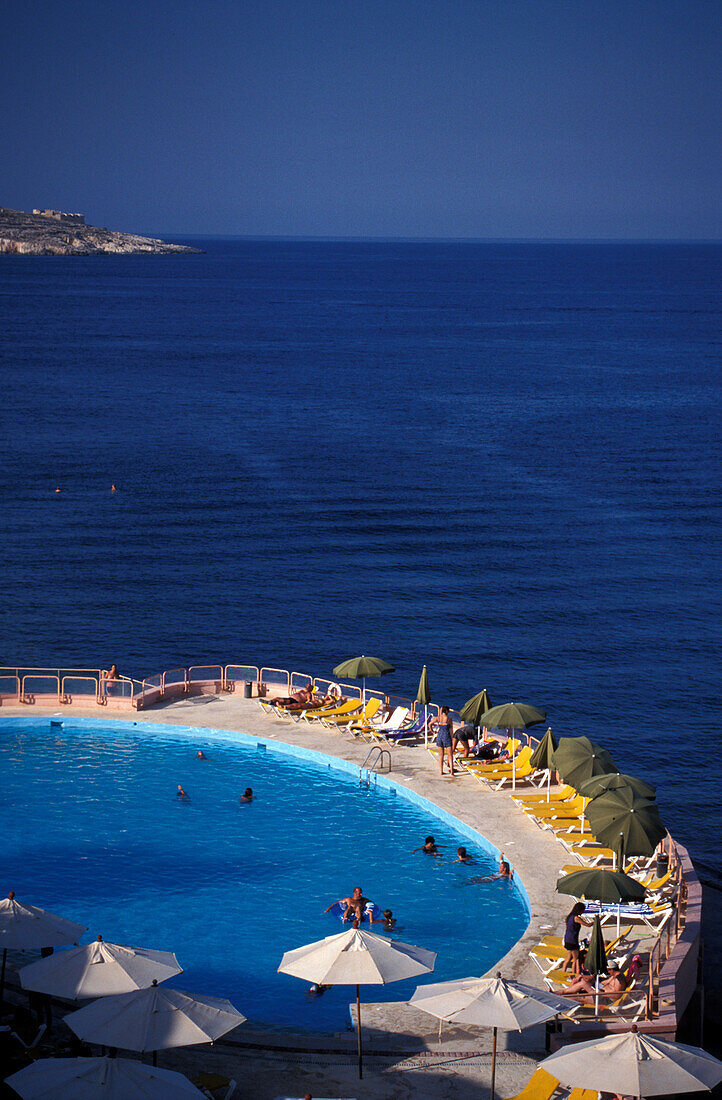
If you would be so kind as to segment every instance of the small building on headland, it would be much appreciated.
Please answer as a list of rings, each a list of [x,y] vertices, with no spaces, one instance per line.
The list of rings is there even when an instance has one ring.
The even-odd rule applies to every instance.
[[[64,223],[79,225],[85,225],[85,215],[78,213],[70,213],[49,209],[42,209],[34,208],[32,214],[53,218]]]

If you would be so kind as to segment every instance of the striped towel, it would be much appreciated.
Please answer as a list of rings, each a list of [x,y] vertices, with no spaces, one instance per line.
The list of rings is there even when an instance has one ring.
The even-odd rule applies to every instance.
[[[647,903],[623,903],[619,904],[613,903],[585,902],[585,915],[606,914],[616,915],[619,911],[620,916],[637,917],[650,917],[655,915],[656,911],[650,907]]]

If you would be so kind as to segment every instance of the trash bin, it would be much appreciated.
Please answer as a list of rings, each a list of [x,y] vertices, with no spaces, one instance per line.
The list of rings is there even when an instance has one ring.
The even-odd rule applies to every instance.
[[[669,864],[669,858],[667,854],[663,853],[658,853],[656,859],[656,874],[659,879],[667,873]]]
[[[244,698],[252,698],[252,681],[244,681]]]

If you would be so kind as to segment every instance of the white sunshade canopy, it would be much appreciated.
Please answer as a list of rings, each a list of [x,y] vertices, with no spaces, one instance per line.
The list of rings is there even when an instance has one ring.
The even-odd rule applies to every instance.
[[[204,1097],[202,1093],[180,1073],[149,1066],[132,1060],[101,1058],[59,1058],[39,1060],[7,1078],[6,1082],[25,1100],[131,1100],[180,1100]]]
[[[433,970],[438,953],[359,929],[350,930],[287,952],[283,956],[278,971],[316,983],[332,985],[353,984],[384,984],[416,976]]]
[[[453,981],[418,987],[409,1003],[444,1021],[453,1023],[498,1028],[502,1030],[521,1030],[552,1018],[560,1013],[578,1007],[576,1002],[537,988],[498,978],[472,977]]]
[[[162,981],[181,973],[182,969],[173,953],[107,943],[99,939],[92,943],[58,953],[24,967],[19,972],[21,983],[24,988],[67,999],[92,998],[125,993],[150,986],[154,980]]]
[[[702,1049],[666,1041],[640,1033],[634,1028],[631,1032],[567,1046],[543,1061],[540,1066],[568,1086],[635,1096],[654,1096],[710,1090],[722,1080],[722,1063]]]
[[[245,1021],[245,1017],[226,999],[192,995],[153,985],[148,988],[117,996],[102,998],[65,1017],[64,1021],[83,1041],[130,1050],[146,1052],[181,1046],[212,1042]]]
[[[87,930],[86,927],[37,907],[20,903],[12,891],[8,897],[0,901],[0,949],[33,950],[76,943]]]

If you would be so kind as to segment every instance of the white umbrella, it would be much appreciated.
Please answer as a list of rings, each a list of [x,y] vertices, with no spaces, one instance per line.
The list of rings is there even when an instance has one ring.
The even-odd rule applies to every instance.
[[[16,900],[14,891],[10,891],[8,897],[0,901],[0,945],[3,949],[2,968],[0,976],[0,1002],[4,991],[5,969],[8,949],[25,950],[35,950],[69,944],[76,943],[87,929],[86,927],[34,906],[24,905]]]
[[[49,1058],[39,1060],[7,1078],[6,1082],[25,1100],[131,1100],[174,1100],[178,1098],[200,1098],[204,1095],[182,1075],[174,1071],[151,1067],[130,1059],[90,1058]]]
[[[278,970],[314,983],[327,985],[354,984],[356,988],[359,1077],[362,1077],[362,1060],[360,1006],[360,984],[385,984],[432,972],[438,953],[356,928],[347,931],[285,953]]]
[[[169,952],[105,943],[100,936],[92,943],[61,952],[23,968],[20,972],[20,979],[24,988],[68,999],[83,999],[124,993],[150,986],[153,980],[162,981],[183,972],[175,956]]]
[[[104,997],[65,1017],[64,1022],[84,1041],[143,1053],[168,1048],[212,1042],[242,1023],[246,1018],[226,999],[192,995],[160,987],[154,982],[151,987],[112,997]]]
[[[409,1003],[437,1017],[441,1021],[493,1028],[491,1084],[491,1096],[494,1097],[497,1035],[497,1030],[521,1030],[552,1018],[562,1012],[576,1008],[576,1002],[534,987],[502,979],[499,974],[494,978],[471,977],[417,988]]]
[[[699,1048],[673,1043],[640,1033],[634,1025],[629,1033],[566,1046],[542,1062],[541,1066],[559,1080],[569,1086],[641,1097],[710,1090],[722,1080],[722,1062]]]

